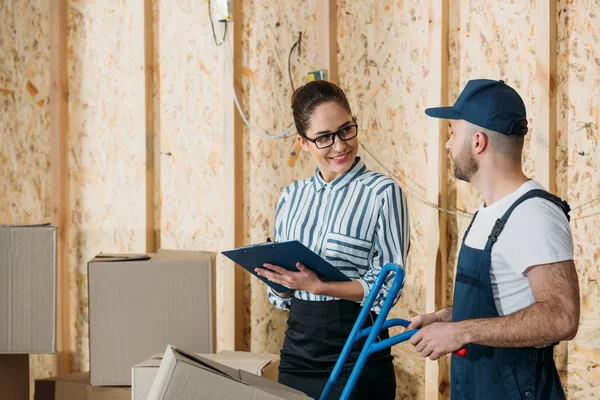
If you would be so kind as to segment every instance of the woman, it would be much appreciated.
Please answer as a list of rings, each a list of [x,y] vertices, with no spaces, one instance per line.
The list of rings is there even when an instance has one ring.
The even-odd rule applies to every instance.
[[[298,240],[351,278],[350,282],[322,282],[308,266],[297,263],[299,272],[292,272],[275,265],[267,264],[257,270],[258,274],[291,289],[289,293],[277,293],[268,287],[268,296],[272,304],[279,308],[290,311],[279,371],[279,381],[318,400],[349,334],[360,312],[361,307],[383,266],[390,262],[404,266],[409,247],[409,224],[405,197],[398,185],[390,178],[367,169],[358,155],[358,127],[345,95],[339,87],[329,82],[320,80],[311,82],[295,91],[292,100],[293,114],[300,144],[310,153],[318,168],[312,178],[294,182],[282,192],[276,212],[275,237],[277,241]],[[395,375],[390,348],[370,356],[353,391],[353,399],[395,399]],[[365,340],[355,346],[331,395],[331,399],[339,397]],[[389,277],[372,308],[368,326],[372,324],[382,306],[394,276]],[[386,329],[378,336],[381,340],[390,336]]]

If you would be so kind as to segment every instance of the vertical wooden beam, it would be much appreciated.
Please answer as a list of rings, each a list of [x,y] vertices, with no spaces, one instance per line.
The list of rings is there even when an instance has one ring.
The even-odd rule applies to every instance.
[[[556,194],[556,121],[557,116],[556,93],[557,65],[556,55],[557,51],[556,43],[557,29],[557,0],[536,1],[535,13],[536,76],[535,81],[535,95],[536,101],[534,117],[535,130],[534,134],[534,144],[535,171],[536,179],[550,192]],[[555,353],[556,366],[566,387],[566,382],[568,366],[568,342],[561,342]]]
[[[225,169],[224,184],[226,188],[224,201],[226,218],[224,246],[229,249],[240,247],[243,243],[244,234],[243,213],[243,123],[234,103],[230,77],[225,75],[223,80],[224,118],[224,157]],[[244,270],[236,266],[233,262],[226,260],[224,264],[224,302],[220,317],[225,321],[219,324],[220,334],[224,337],[224,349],[246,350],[244,341],[245,321],[244,282]],[[242,25],[241,0],[232,0],[233,22],[228,22],[229,26],[226,41],[226,50],[231,54],[233,81],[239,99],[242,95],[241,79],[242,61],[242,36],[241,31]],[[224,68],[226,75],[228,68]]]
[[[318,60],[319,64],[318,69],[327,69],[328,73],[328,80],[339,85],[337,62],[337,0],[319,0],[318,7],[318,39],[319,47]]]
[[[57,355],[54,373],[61,375],[71,372],[72,353],[71,328],[70,275],[67,260],[67,234],[69,209],[68,182],[68,82],[67,78],[68,60],[67,35],[68,0],[50,0],[50,59],[51,63],[50,72],[51,85],[50,102],[51,171],[51,223],[58,227],[58,246],[57,259],[58,263],[57,282]]]
[[[319,45],[318,50],[318,64],[316,69],[326,69],[328,73],[328,81],[339,84],[337,57],[337,0],[319,0],[317,14],[318,40]],[[288,161],[288,166],[293,167],[302,149],[297,141],[293,144]]]
[[[156,251],[155,238],[155,209],[154,205],[155,195],[155,154],[154,107],[154,101],[153,97],[154,87],[153,83],[154,49],[153,14],[153,0],[144,0],[144,58],[145,80],[145,121],[146,143],[146,251],[150,253]]]
[[[448,103],[448,45],[449,23],[449,0],[429,0],[429,31],[428,35],[429,77],[428,103],[432,105],[444,105]],[[430,209],[426,248],[426,312],[430,313],[446,307],[447,250],[447,218],[445,214],[435,209]],[[447,156],[445,148],[445,143],[447,139],[447,121],[430,118],[428,122],[427,200],[440,207],[447,208]],[[436,361],[427,360],[425,380],[427,399],[439,399],[449,397],[448,357],[443,357]]]
[[[557,15],[556,0],[536,1],[535,17],[536,67],[535,92],[536,96],[535,117],[535,163],[536,179],[552,193],[556,193],[556,78],[557,74],[556,53]]]

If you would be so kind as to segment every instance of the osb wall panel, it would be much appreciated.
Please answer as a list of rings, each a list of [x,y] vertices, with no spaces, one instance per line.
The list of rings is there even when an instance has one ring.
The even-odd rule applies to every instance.
[[[76,309],[74,333],[76,354],[74,370],[88,370],[87,262],[100,252],[145,252],[145,136],[143,22],[143,2],[110,0],[103,2],[71,1],[68,24],[69,68],[69,177],[71,210],[68,237],[68,260],[75,277],[72,300]]]
[[[496,2],[460,0],[460,31],[459,35],[460,59],[460,89],[462,89],[470,79],[484,78],[504,80],[520,94],[527,106],[530,134],[526,138],[524,153],[524,169],[527,175],[534,177],[534,163],[530,153],[530,145],[535,135],[534,96],[534,87],[535,61],[534,52],[535,42],[533,25],[534,19],[533,13],[535,1],[510,1]],[[476,211],[482,200],[476,193],[472,185],[459,181],[457,191],[457,207],[472,212]],[[459,232],[463,233],[469,222],[468,218],[464,218],[459,221]]]
[[[224,100],[222,96],[224,71],[225,67],[222,49],[214,44],[208,13],[207,1],[186,0],[175,3],[158,0],[156,21],[158,34],[154,44],[157,55],[157,72],[155,76],[155,112],[159,120],[160,154],[154,155],[160,158],[160,189],[158,205],[160,212],[160,246],[166,249],[201,250],[216,252],[223,250],[225,210],[222,206],[222,199],[228,195],[222,183],[224,178],[223,129],[224,123],[223,118]],[[217,287],[222,288],[224,284],[221,273],[223,259],[219,257],[217,263]],[[223,304],[222,290],[217,290],[217,307]],[[215,22],[216,33],[220,40],[221,32],[219,23]],[[217,347],[222,348],[223,337],[218,336]],[[217,319],[219,333],[224,328]]]
[[[598,334],[600,323],[598,276],[600,272],[600,247],[598,243],[598,225],[600,221],[599,202],[589,203],[600,196],[600,134],[599,130],[600,114],[600,16],[597,3],[586,1],[560,1],[558,7],[558,95],[559,163],[558,186],[573,208],[571,226],[574,234],[575,260],[580,281],[581,299],[581,321],[578,335],[569,345],[567,374],[561,376],[567,388],[567,395],[571,398],[583,399],[596,397],[600,384],[600,341]]]
[[[499,1],[495,2],[483,1],[453,0],[450,13],[449,51],[450,55],[449,72],[449,103],[453,104],[460,92],[469,80],[478,78],[501,79],[514,88],[522,97],[527,107],[530,132],[525,141],[523,163],[525,173],[535,179],[534,160],[531,145],[535,139],[535,118],[534,111],[535,101],[534,94],[535,58],[534,1]],[[449,172],[450,202],[459,210],[472,214],[478,209],[483,200],[472,185],[454,178],[451,163]],[[472,217],[461,213],[450,218],[449,241],[449,265],[448,300],[451,305],[455,267],[462,238]]]
[[[0,222],[35,223],[49,221],[50,213],[50,179],[49,162],[50,154],[48,97],[49,93],[49,26],[47,2],[34,0],[20,0],[0,3],[0,17],[3,22],[0,26],[0,132],[0,173],[2,177],[0,193]]]
[[[50,221],[50,174],[49,105],[49,33],[48,2],[39,0],[0,1],[0,85],[0,205],[0,223],[38,223]],[[30,360],[31,380],[51,375],[51,355],[31,355]]]
[[[298,32],[302,32],[301,54],[296,47],[291,57],[292,75],[296,88],[307,81],[307,72],[316,69],[317,45],[316,14],[317,2],[313,0],[300,2],[292,0],[266,3],[254,0],[243,1],[242,75],[243,95],[242,106],[252,125],[258,129],[270,134],[281,132],[293,123],[291,107],[291,86],[288,76],[288,53],[298,37]],[[256,136],[244,126],[244,206],[246,243],[264,242],[267,236],[272,236],[276,206],[282,189],[297,179],[302,179],[312,176],[315,166],[308,154],[301,153],[294,167],[288,167],[287,161],[295,139],[295,130],[291,131],[289,137],[278,139],[267,139]],[[273,307],[268,301],[264,284],[253,277],[249,280],[251,295],[250,320],[250,347],[251,351],[278,353],[282,345],[286,327],[287,313]]]
[[[360,140],[363,146],[359,151],[370,168],[394,177],[399,183],[407,195],[411,219],[411,247],[407,265],[406,282],[401,300],[392,310],[390,317],[408,318],[425,311],[425,239],[429,229],[426,216],[427,207],[419,200],[426,197],[426,179],[427,147],[426,138],[427,120],[423,110],[429,105],[427,99],[429,66],[428,61],[428,1],[407,2],[383,1],[379,2],[343,2],[338,11],[338,38],[339,48],[338,61],[341,86],[345,88],[360,125]],[[408,344],[393,347],[396,366],[398,398],[424,398],[424,360]]]

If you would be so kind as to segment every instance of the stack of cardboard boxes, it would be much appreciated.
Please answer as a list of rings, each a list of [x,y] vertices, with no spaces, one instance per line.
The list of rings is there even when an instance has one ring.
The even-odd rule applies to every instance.
[[[237,352],[223,352],[215,355],[215,253],[165,250],[154,254],[99,255],[88,263],[89,341],[90,371],[62,377],[35,380],[35,400],[104,400],[147,399],[246,398],[250,392],[255,399],[307,399],[303,394],[276,383],[279,356]],[[56,276],[57,230],[50,226],[29,226],[25,227],[0,227],[0,399],[21,400],[29,399],[29,353],[54,353],[56,349]],[[169,346],[170,342],[185,351]],[[164,358],[155,355],[164,351]]]
[[[36,381],[35,400],[53,400],[79,398],[89,400],[118,400],[131,398],[131,367],[161,351],[171,342],[178,343],[196,352],[213,353],[215,340],[215,319],[213,296],[215,277],[214,265],[215,257],[213,253],[186,251],[161,251],[155,254],[128,254],[122,255],[100,254],[88,263],[89,344],[90,372],[63,377]]]
[[[57,228],[47,225],[33,226],[0,226],[0,398],[8,400],[29,400],[29,354],[51,354],[56,352],[56,260]]]

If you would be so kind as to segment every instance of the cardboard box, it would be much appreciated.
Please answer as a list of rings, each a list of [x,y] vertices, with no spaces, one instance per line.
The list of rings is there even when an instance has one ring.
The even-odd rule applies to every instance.
[[[25,354],[0,354],[0,397],[4,400],[29,400],[29,355]]]
[[[198,353],[213,353],[215,344],[214,301],[214,265],[215,257],[214,253],[184,251],[160,251],[159,253],[147,255],[100,255],[88,263],[90,366],[91,384],[105,386],[131,386],[131,368],[140,361],[160,352],[171,342],[179,343]]]
[[[277,382],[278,376],[278,370],[280,358],[279,355],[269,354],[260,354],[244,352],[223,351],[216,354],[197,354],[197,356],[212,360],[229,367],[242,370],[256,374]],[[146,400],[159,369],[162,359],[162,353],[133,367],[132,370],[132,400]]]
[[[231,368],[206,358],[191,355],[173,347],[168,346],[151,389],[148,400],[184,400],[209,399],[232,400],[246,399],[261,400],[306,400],[310,398],[305,394],[270,380],[242,370]]]
[[[57,228],[49,225],[33,225],[31,226],[0,226],[0,354],[56,353],[56,277],[57,255]]]
[[[85,372],[58,378],[51,378],[35,380],[35,391],[34,400],[131,400],[131,388],[127,387],[95,387],[90,385],[89,380],[89,373]]]

